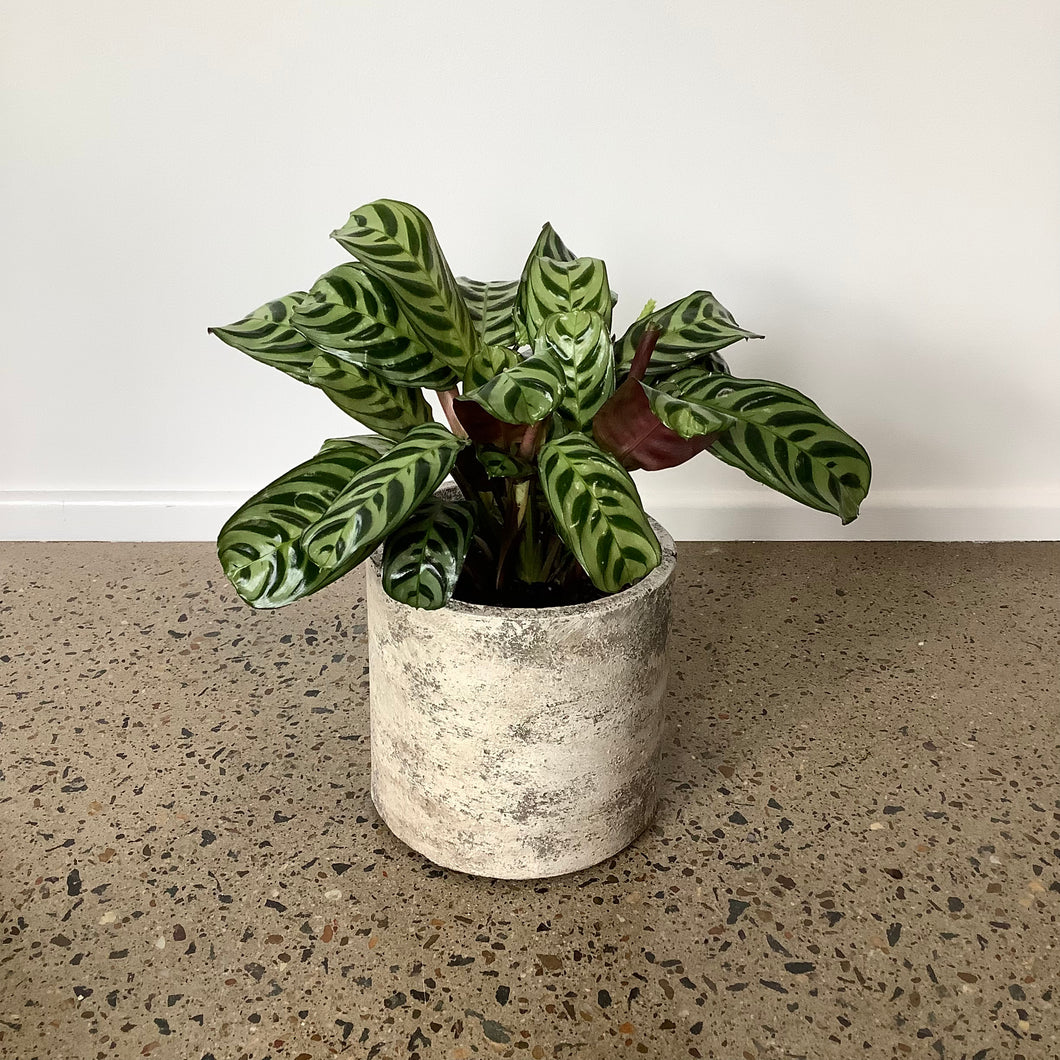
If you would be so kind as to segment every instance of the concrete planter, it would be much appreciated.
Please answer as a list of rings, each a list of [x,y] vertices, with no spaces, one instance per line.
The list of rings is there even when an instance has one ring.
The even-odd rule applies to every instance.
[[[476,875],[512,879],[554,876],[589,867],[621,851],[649,825],[655,813],[673,576],[676,560],[673,538],[653,522],[663,548],[663,563],[640,583],[616,595],[585,605],[537,609],[488,607],[455,602],[437,611],[420,611],[391,600],[382,590],[378,555],[367,566],[371,723],[372,797],[381,818],[398,838],[439,865]]]

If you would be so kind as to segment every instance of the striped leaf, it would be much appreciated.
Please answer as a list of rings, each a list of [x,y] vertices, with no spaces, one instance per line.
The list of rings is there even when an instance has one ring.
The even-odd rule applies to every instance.
[[[545,222],[524,267],[523,278],[527,276],[527,268],[534,259],[542,257],[560,261],[573,261],[577,257],[565,244],[550,222]]]
[[[583,309],[599,312],[605,319],[608,329],[611,324],[611,309],[618,297],[608,288],[605,264],[598,259],[575,257],[549,223],[545,223],[525,263],[519,283],[515,308],[516,340],[523,345],[533,345],[544,319],[554,312]]]
[[[437,390],[451,389],[457,382],[457,375],[416,337],[387,286],[359,264],[351,262],[338,266],[319,278],[292,316],[292,325],[311,342],[349,362],[367,368],[379,377],[398,386],[427,388]]]
[[[648,400],[651,411],[661,423],[684,439],[722,432],[736,422],[734,416],[691,399],[682,398],[654,388],[641,382],[641,386]]]
[[[516,336],[513,312],[515,306],[519,285],[519,281],[480,281],[458,276],[457,283],[482,342],[488,346],[510,346],[515,344]]]
[[[527,461],[502,450],[491,446],[481,445],[477,448],[476,457],[484,470],[488,478],[528,478],[533,472],[533,466]]]
[[[531,343],[535,342],[547,318],[555,313],[561,313],[573,310],[585,310],[597,313],[603,318],[606,328],[610,330],[612,301],[605,264],[602,260],[588,257],[564,261],[538,256],[529,261],[520,285],[518,304],[518,319],[521,323],[523,332]]]
[[[727,373],[729,368],[717,352],[742,339],[763,337],[739,327],[730,313],[708,291],[697,291],[683,299],[643,316],[635,322],[617,343],[615,350],[619,371],[628,371],[638,344],[648,328],[658,329],[661,333],[645,375],[649,382],[663,377],[695,361],[711,371]]]
[[[209,327],[208,332],[254,359],[271,366],[304,383],[309,383],[310,368],[320,351],[291,325],[294,309],[306,298],[306,291],[298,291],[266,303],[235,323],[222,327]]]
[[[371,466],[390,449],[393,443],[376,436],[328,439],[318,454],[276,479],[241,506],[223,526],[218,539],[218,555],[225,574],[243,600],[255,608],[276,608],[312,594],[333,579],[308,558],[302,542],[303,533],[323,515],[356,474]]]
[[[473,536],[475,519],[472,505],[466,500],[449,501],[435,497],[428,500],[413,513],[412,517],[388,537],[383,554],[382,581],[384,591],[392,598],[413,607],[429,610],[441,608],[450,600],[460,575]]]
[[[481,347],[469,358],[463,380],[465,391],[472,390],[488,382],[501,372],[520,363],[521,359],[517,352],[504,346],[486,345]]]
[[[351,364],[331,353],[320,353],[313,365],[309,381],[320,389],[342,410],[365,426],[388,438],[399,439],[411,428],[432,422],[431,410],[420,391],[397,386],[382,379],[360,366]]]
[[[661,560],[660,544],[645,515],[635,484],[625,469],[585,435],[573,433],[546,444],[541,451],[539,461],[540,480],[559,533],[597,588],[606,593],[613,593],[640,579],[656,567]]]
[[[468,442],[457,438],[441,425],[430,423],[415,427],[384,457],[355,477],[306,535],[304,541],[309,558],[326,573],[348,571],[365,559],[389,533],[402,524],[437,487],[450,471],[460,450]]]
[[[352,212],[346,224],[331,235],[374,275],[386,283],[417,337],[443,361],[458,373],[462,373],[468,356],[480,345],[479,336],[450,269],[441,251],[429,219],[415,206],[383,198]]]
[[[563,369],[553,355],[545,349],[501,372],[481,386],[465,394],[458,404],[470,401],[480,406],[497,419],[509,424],[531,424],[542,420],[554,411],[562,398],[565,390]]]
[[[859,506],[869,490],[871,471],[869,459],[863,447],[828,418],[815,403],[799,392],[775,382],[722,375],[681,373],[676,379],[676,396],[684,401],[732,418],[736,421],[713,444],[709,451],[721,460],[743,470],[748,476],[810,507],[839,516],[845,525],[857,517]],[[668,379],[659,388],[673,393],[673,386]]]
[[[602,317],[598,313],[582,310],[575,310],[564,313],[556,313],[546,319],[535,345],[535,353],[549,352],[558,362],[563,372],[565,392],[556,412],[557,417],[568,430],[581,431],[589,426],[594,415],[615,390],[614,361],[610,333]]]

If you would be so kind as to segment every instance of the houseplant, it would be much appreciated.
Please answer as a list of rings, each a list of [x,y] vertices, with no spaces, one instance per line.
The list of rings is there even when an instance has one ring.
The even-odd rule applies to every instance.
[[[230,326],[210,329],[223,341],[315,388],[374,433],[326,440],[319,451],[248,500],[222,528],[217,545],[222,568],[239,595],[255,608],[278,608],[317,591],[376,554],[368,569],[373,731],[373,797],[396,834],[440,862],[495,875],[545,875],[592,863],[624,846],[651,819],[673,545],[643,510],[630,470],[671,467],[705,451],[796,500],[851,522],[869,486],[868,454],[806,397],[781,383],[733,377],[719,351],[752,337],[709,292],[698,291],[659,310],[651,302],[620,338],[612,335],[613,294],[603,260],[575,256],[546,223],[516,281],[487,282],[453,278],[426,215],[408,204],[382,199],[356,210],[333,237],[358,260],[336,266],[309,288],[269,302]],[[559,828],[573,800],[600,779],[589,840]],[[565,652],[576,670],[537,698],[557,656]],[[435,422],[423,391],[435,391],[448,426]],[[626,597],[638,601],[616,629],[610,625]],[[535,791],[549,774],[565,775],[565,786]],[[494,794],[461,807],[475,785]],[[528,773],[531,743],[544,755]],[[459,491],[438,489],[450,474]],[[574,680],[578,696],[558,694]]]

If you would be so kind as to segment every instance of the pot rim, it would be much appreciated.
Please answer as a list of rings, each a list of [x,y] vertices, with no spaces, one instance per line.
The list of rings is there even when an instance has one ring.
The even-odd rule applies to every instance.
[[[539,607],[502,607],[494,605],[476,604],[453,599],[437,611],[496,618],[525,619],[545,614],[557,616],[602,615],[625,607],[640,597],[647,596],[664,587],[674,575],[677,561],[676,545],[672,536],[656,519],[648,515],[648,519],[659,540],[662,555],[659,565],[640,580],[615,593],[585,603]],[[383,548],[379,547],[371,556],[369,561],[373,577],[381,580]],[[386,597],[387,602],[397,607],[419,610],[392,598]]]

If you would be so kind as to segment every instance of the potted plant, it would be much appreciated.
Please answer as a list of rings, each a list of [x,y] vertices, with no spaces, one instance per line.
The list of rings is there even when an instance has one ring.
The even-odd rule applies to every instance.
[[[652,301],[620,338],[612,335],[613,294],[603,260],[575,256],[546,223],[516,280],[491,283],[453,277],[426,216],[410,204],[381,199],[356,210],[333,237],[356,258],[322,275],[311,288],[274,300],[214,334],[248,355],[318,389],[373,434],[327,439],[318,452],[247,500],[219,532],[218,551],[223,570],[241,598],[258,609],[285,606],[328,585],[367,560],[373,799],[383,819],[402,840],[440,864],[478,874],[514,878],[554,875],[594,864],[627,846],[654,814],[675,551],[669,535],[645,514],[630,470],[672,467],[705,450],[777,491],[850,522],[869,488],[867,452],[806,397],[781,383],[731,376],[720,350],[752,337],[710,293],[701,290],[658,310]],[[448,425],[436,422],[423,391],[434,391]]]

